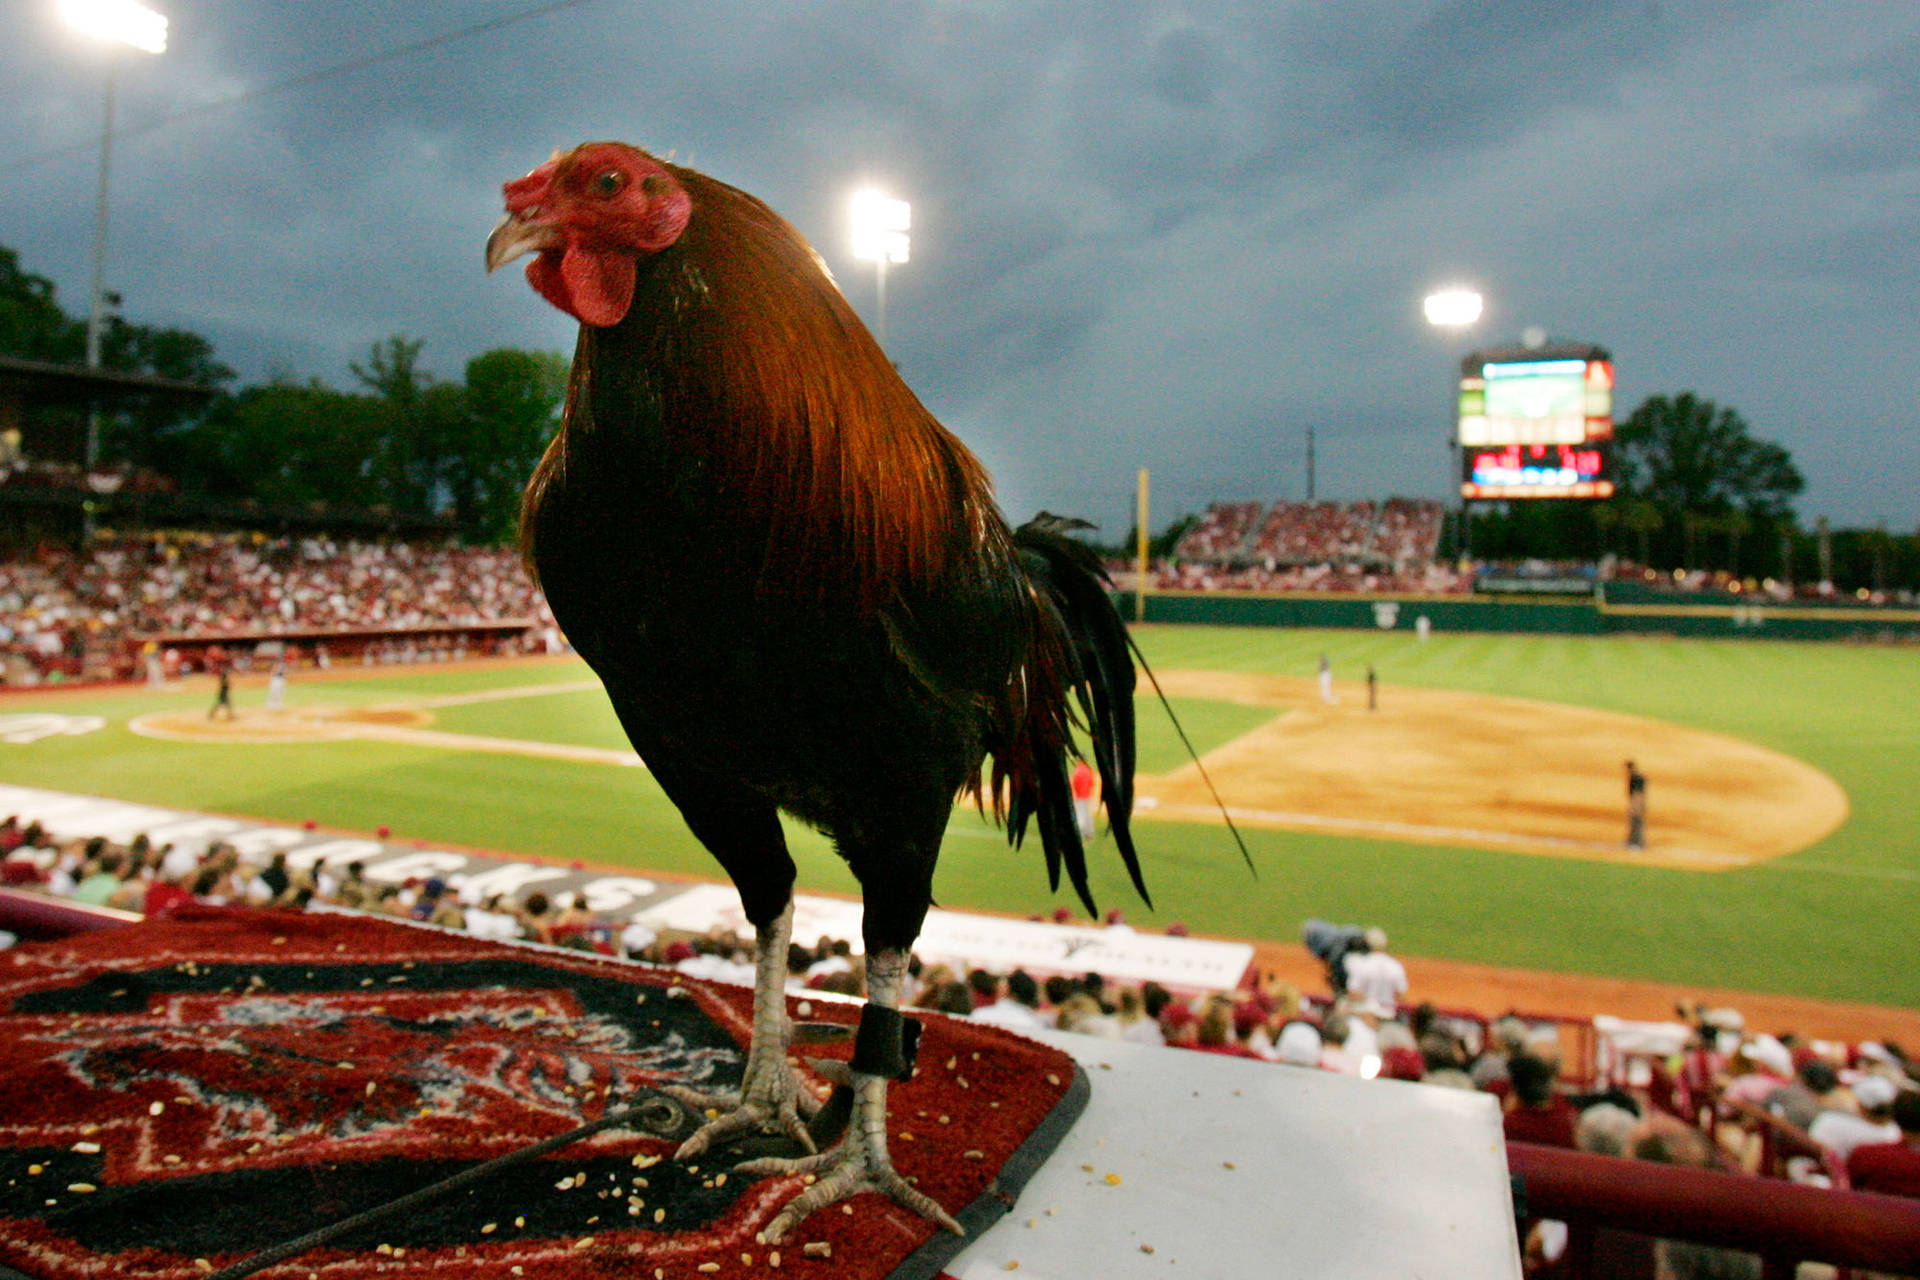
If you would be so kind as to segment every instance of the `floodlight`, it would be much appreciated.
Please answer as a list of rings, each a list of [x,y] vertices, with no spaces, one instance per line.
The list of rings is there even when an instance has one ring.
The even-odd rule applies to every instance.
[[[136,0],[60,0],[61,17],[73,28],[91,37],[128,46],[152,54],[163,53],[167,46],[168,20],[166,16]]]
[[[894,199],[876,189],[868,188],[857,192],[852,199],[852,253],[859,260],[903,264],[909,260],[911,206],[907,201]]]
[[[1426,297],[1423,305],[1426,319],[1431,324],[1441,327],[1456,327],[1470,325],[1476,322],[1482,313],[1483,299],[1478,292],[1463,288],[1452,288],[1437,292]]]

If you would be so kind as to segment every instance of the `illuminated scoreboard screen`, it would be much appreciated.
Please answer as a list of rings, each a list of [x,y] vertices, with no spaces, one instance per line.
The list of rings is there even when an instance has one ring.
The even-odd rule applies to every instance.
[[[1462,453],[1462,496],[1467,499],[1608,498],[1614,494],[1611,464],[1613,368],[1610,355],[1601,348],[1585,346],[1475,353],[1463,363],[1459,402],[1459,441]]]

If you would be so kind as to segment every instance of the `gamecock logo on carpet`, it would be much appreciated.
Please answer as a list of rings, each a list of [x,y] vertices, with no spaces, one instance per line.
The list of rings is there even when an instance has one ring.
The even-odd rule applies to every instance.
[[[115,971],[14,996],[1,1063],[12,1113],[0,1127],[0,1218],[39,1219],[100,1255],[141,1247],[196,1257],[211,1249],[259,1249],[487,1159],[573,1129],[610,1107],[644,1102],[637,1132],[614,1130],[564,1157],[583,1186],[618,1187],[619,1198],[556,1197],[552,1164],[507,1174],[494,1202],[474,1211],[525,1221],[518,1235],[590,1235],[581,1206],[603,1208],[609,1221],[680,1232],[722,1216],[751,1180],[720,1185],[668,1160],[650,1170],[660,1214],[628,1215],[636,1151],[669,1152],[698,1122],[665,1088],[737,1088],[742,1059],[736,1039],[699,1000],[667,978],[636,983],[559,970],[519,958],[369,963],[198,963]],[[386,1231],[395,1244],[431,1249],[438,1230],[425,1218]]]
[[[43,1280],[191,1280],[369,1211],[617,1113],[621,1123],[474,1176],[455,1190],[358,1228],[263,1274],[375,1280],[400,1268],[446,1280],[573,1280],[592,1275],[759,1275],[772,1257],[755,1235],[802,1187],[801,1175],[748,1175],[740,1151],[712,1151],[683,1162],[672,1156],[701,1121],[682,1098],[737,1091],[752,1019],[752,992],[663,971],[359,916],[195,907],[139,925],[15,948],[0,963],[0,1267]],[[1015,1152],[1050,1149],[1084,1099],[1084,1085],[1067,1055],[970,1022],[934,1018],[928,1022],[919,1073],[893,1090],[901,1111],[897,1158],[904,1172],[978,1228],[1003,1213],[1035,1160]],[[958,1245],[926,1220],[879,1197],[860,1197],[860,1213],[815,1213],[789,1254],[824,1257],[852,1280],[925,1280]],[[856,1010],[796,1002],[818,1053],[848,1054]]]

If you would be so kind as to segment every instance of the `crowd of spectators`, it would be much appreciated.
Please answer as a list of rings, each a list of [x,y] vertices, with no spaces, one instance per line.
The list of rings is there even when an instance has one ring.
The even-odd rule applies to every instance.
[[[284,852],[250,858],[228,843],[198,847],[154,843],[143,834],[122,845],[100,837],[57,841],[37,824],[11,817],[0,822],[0,884],[159,917],[189,902],[303,908],[320,904],[394,915],[498,939],[535,941],[665,964],[702,978],[752,984],[751,941],[726,933],[666,938],[642,923],[609,921],[590,910],[582,895],[480,893],[458,878],[416,878],[397,883],[370,876],[364,864],[292,866]],[[1427,1009],[1403,1027],[1396,1015],[1407,981],[1396,960],[1374,987],[1361,977],[1362,957],[1371,953],[1386,961],[1384,936],[1375,932],[1352,943],[1342,967],[1343,997],[1323,1010],[1284,982],[1270,978],[1234,992],[1174,993],[1159,984],[1109,984],[1097,974],[1003,974],[914,961],[903,996],[908,1005],[1030,1030],[1045,1028],[1337,1070],[1356,1075],[1421,1079],[1431,1067],[1416,1037],[1432,1031],[1448,1048],[1425,1047],[1454,1067],[1464,1036],[1477,1047],[1477,1032],[1450,1026]],[[816,948],[793,948],[788,961],[794,987],[861,995],[863,962],[846,941],[823,940]],[[1108,927],[1127,927],[1114,912]]]
[[[244,535],[171,534],[99,540],[85,554],[49,547],[0,563],[0,667],[7,683],[27,683],[109,667],[145,639],[234,639],[296,634],[348,634],[434,627],[522,624],[535,633],[553,625],[543,598],[512,549]]]
[[[1242,551],[1249,533],[1262,512],[1262,504],[1255,502],[1211,503],[1197,523],[1181,537],[1176,552],[1177,556],[1188,559],[1212,560],[1232,556]]]
[[[1391,497],[1384,503],[1374,534],[1374,545],[1393,564],[1429,562],[1437,556],[1444,511],[1438,501]]]
[[[1294,566],[1241,565],[1237,567],[1217,564],[1157,562],[1153,567],[1153,585],[1157,590],[1211,591],[1216,590],[1259,591],[1304,591],[1357,594],[1462,594],[1473,590],[1474,575],[1437,562],[1394,570],[1352,563],[1340,564],[1323,563]]]
[[[1375,554],[1375,507],[1370,501],[1339,503],[1327,502],[1275,503],[1262,523],[1249,551],[1258,559],[1294,563],[1350,561]]]
[[[1378,506],[1371,501],[1331,502],[1224,503],[1212,504],[1174,548],[1175,563],[1199,562],[1233,569],[1260,563],[1270,572],[1282,567],[1368,564],[1396,572],[1417,571],[1436,557],[1444,512],[1440,502],[1395,497]]]
[[[1630,583],[1657,591],[1709,597],[1717,596],[1759,605],[1800,602],[1879,607],[1920,605],[1920,593],[1904,588],[1840,590],[1831,580],[1805,579],[1789,582],[1770,577],[1742,576],[1726,570],[1690,569],[1658,570],[1627,559],[1610,557],[1600,563],[1599,574],[1605,581]]]
[[[1734,1009],[1705,1010],[1683,1005],[1675,1013],[1694,1026],[1683,1048],[1660,1058],[1632,1089],[1613,1076],[1587,1092],[1563,1086],[1554,1056],[1535,1047],[1519,1023],[1495,1023],[1492,1035],[1508,1047],[1505,1126],[1507,1139],[1707,1170],[1784,1178],[1805,1184],[1920,1198],[1920,1066],[1894,1044],[1868,1041],[1855,1044],[1753,1032]],[[1762,1265],[1757,1257],[1603,1230],[1592,1233],[1587,1273],[1597,1275],[1682,1275],[1759,1277]],[[1529,1270],[1548,1271],[1567,1243],[1566,1229],[1556,1222],[1526,1224]]]
[[[1151,566],[1154,586],[1163,590],[1326,591],[1445,594],[1470,592],[1481,575],[1510,579],[1539,575],[1627,584],[1661,593],[1718,598],[1731,604],[1782,605],[1799,602],[1878,607],[1920,604],[1920,592],[1902,588],[1839,589],[1833,582],[1812,577],[1793,581],[1705,568],[1657,570],[1622,556],[1563,562],[1482,562],[1457,568],[1437,563],[1445,509],[1439,501],[1394,497],[1375,502],[1224,502],[1210,504],[1167,557]],[[1112,566],[1122,578],[1131,574],[1131,564]]]

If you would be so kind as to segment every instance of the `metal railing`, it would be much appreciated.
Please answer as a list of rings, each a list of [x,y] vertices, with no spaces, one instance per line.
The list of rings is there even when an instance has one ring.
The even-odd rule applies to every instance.
[[[1791,1278],[1798,1262],[1813,1261],[1898,1274],[1920,1273],[1920,1200],[1863,1192],[1826,1189],[1749,1175],[1708,1171],[1520,1143],[1508,1143],[1509,1165],[1528,1216],[1561,1220],[1569,1224],[1568,1274],[1575,1280],[1592,1277],[1590,1249],[1593,1229],[1606,1228],[1756,1253],[1766,1262],[1765,1276]]]

